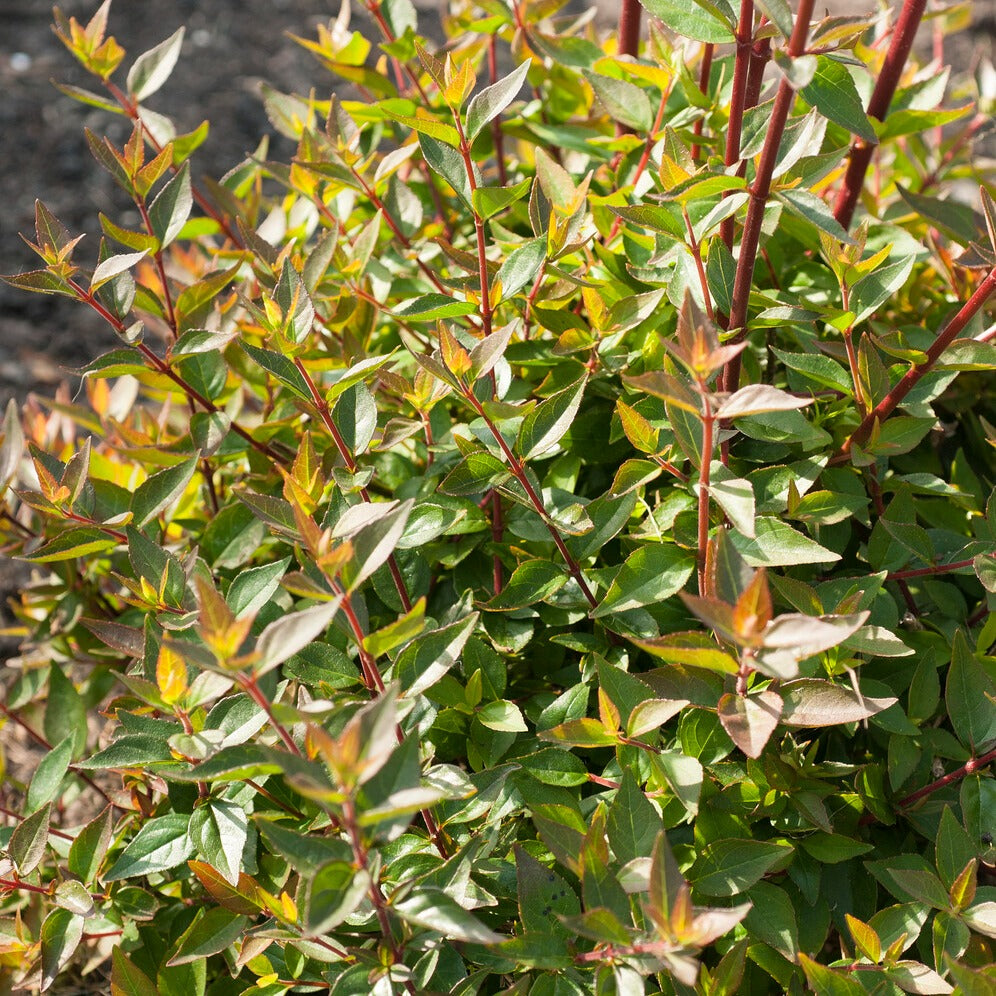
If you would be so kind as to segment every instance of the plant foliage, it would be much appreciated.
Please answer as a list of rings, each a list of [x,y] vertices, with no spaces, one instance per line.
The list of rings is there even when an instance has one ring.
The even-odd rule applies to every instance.
[[[3,548],[35,568],[15,607],[23,650],[4,672],[2,717],[39,747],[35,771],[12,775],[0,831],[0,965],[12,983],[48,990],[65,971],[108,973],[113,994],[473,994],[992,993],[996,898],[991,871],[996,749],[996,515],[993,412],[994,177],[969,157],[994,95],[965,77],[951,99],[945,70],[905,64],[924,2],[867,18],[813,18],[813,2],[685,3],[623,0],[619,36],[602,38],[558,1],[454,0],[445,19],[446,45],[426,39],[407,0],[368,0],[380,41],[350,30],[348,11],[301,43],[332,76],[342,97],[262,92],[272,127],[296,145],[290,158],[272,157],[266,141],[222,179],[196,180],[196,152],[209,126],[184,134],[148,105],[181,57],[182,32],[130,62],[108,31],[106,2],[85,26],[56,10],[56,33],[102,91],[66,90],[131,122],[124,146],[87,131],[90,151],[135,204],[133,222],[100,216],[101,238],[88,250],[39,202],[33,243],[41,268],[6,278],[25,290],[70,296],[102,315],[122,343],[84,368],[85,399],[8,405],[0,449]],[[952,182],[981,183],[981,214],[948,197]],[[941,34],[965,22],[964,6],[930,11]]]

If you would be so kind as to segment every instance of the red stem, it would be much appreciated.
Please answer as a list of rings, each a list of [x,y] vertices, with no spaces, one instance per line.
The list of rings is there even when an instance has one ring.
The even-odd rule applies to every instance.
[[[881,422],[898,406],[924,375],[931,371],[945,351],[964,329],[996,289],[996,267],[983,280],[970,298],[939,334],[927,352],[927,359],[922,363],[912,367],[878,404],[864,418],[858,427],[846,441],[831,462],[840,463],[846,460],[854,443],[862,443],[870,433],[876,421]]]
[[[711,70],[715,45],[711,43],[704,43],[698,83],[699,89],[704,95],[708,95]],[[698,138],[702,133],[704,119],[700,117],[695,123],[693,129],[693,134]],[[700,146],[696,143],[691,146],[690,155],[693,162],[697,160],[700,153]]]
[[[145,344],[139,343],[135,347],[159,373],[167,377],[179,386],[185,395],[199,404],[210,412],[220,412],[219,407],[202,395]],[[69,280],[68,284],[80,300],[92,308],[120,334],[126,330],[126,325],[105,308],[95,297],[73,280]],[[230,425],[231,429],[239,435],[251,446],[277,464],[286,462],[266,444],[255,440],[249,432],[233,420]]]
[[[568,549],[558,530],[550,521],[542,499],[536,492],[528,478],[524,466],[508,445],[472,390],[466,389],[463,396],[484,421],[506,458],[510,471],[522,487],[534,508],[541,517],[566,564],[570,573],[577,583],[592,609],[596,608],[598,603],[581,571],[580,566]]]
[[[996,760],[996,747],[979,757],[972,758],[959,768],[903,798],[898,804],[898,808],[906,809],[914,803],[948,785],[980,770]]]
[[[771,41],[767,36],[755,42],[751,52],[751,57],[748,69],[748,75],[745,105],[745,110],[755,107],[759,101],[765,68],[771,57],[770,51]],[[766,19],[762,18],[760,24],[764,24]]]
[[[335,424],[328,405],[323,399],[317,386],[300,357],[296,357],[294,363],[306,382],[314,404],[320,416],[349,472],[354,475],[357,471],[358,465]],[[402,573],[393,552],[387,562],[394,584],[405,612],[411,611],[412,603]],[[372,503],[372,499],[366,487],[360,489],[360,497],[366,503]]]
[[[270,703],[257,684],[254,677],[238,675],[235,682],[242,688],[267,716],[272,727],[278,734],[290,753],[302,757],[302,753],[286,728],[275,716]]]
[[[926,0],[904,0],[883,65],[868,105],[868,114],[879,120],[884,120],[900,79],[926,6]],[[834,205],[834,216],[845,229],[849,227],[876,144],[856,139],[851,148],[850,158],[845,178]]]
[[[887,574],[886,581],[895,581],[903,579],[936,575],[972,567],[975,559],[968,559],[960,561],[894,572]]]
[[[641,19],[641,6],[639,0],[622,0],[618,30],[619,55],[637,56],[639,47]]]
[[[709,529],[709,500],[710,466],[712,458],[714,419],[707,385],[702,381],[700,385],[704,406],[702,422],[703,428],[703,436],[700,466],[698,501],[697,548],[699,592],[701,597],[706,597],[706,559]]]
[[[724,160],[727,168],[739,162],[742,127],[747,95],[747,79],[751,56],[754,9],[753,0],[741,0],[740,14],[736,34],[736,51],[730,110],[727,131],[725,155]],[[734,220],[732,216],[723,220],[720,227],[721,236],[727,247],[732,250],[734,235]]]
[[[779,86],[754,182],[750,190],[750,198],[746,220],[741,239],[738,263],[735,277],[728,328],[737,331],[732,343],[741,342],[745,337],[748,302],[760,237],[762,223],[782,134],[796,93],[784,76]],[[786,54],[791,58],[799,58],[804,52],[815,0],[800,0],[798,11]],[[727,365],[723,373],[723,390],[732,391],[738,387],[741,360],[739,352]]]

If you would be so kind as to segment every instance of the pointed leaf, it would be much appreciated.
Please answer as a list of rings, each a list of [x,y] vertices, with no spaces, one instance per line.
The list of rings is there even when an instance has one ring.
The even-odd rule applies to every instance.
[[[468,141],[473,141],[485,125],[502,113],[515,98],[521,89],[531,64],[528,59],[503,79],[485,88],[472,98],[467,110],[465,129]]]
[[[179,57],[185,30],[181,27],[171,36],[155,47],[141,54],[135,61],[127,75],[127,88],[130,95],[136,102],[140,102],[155,92],[167,81]]]
[[[743,696],[727,693],[719,701],[718,714],[724,728],[730,737],[747,756],[753,758],[758,758],[778,724],[783,705],[781,695],[769,689],[755,695]]]

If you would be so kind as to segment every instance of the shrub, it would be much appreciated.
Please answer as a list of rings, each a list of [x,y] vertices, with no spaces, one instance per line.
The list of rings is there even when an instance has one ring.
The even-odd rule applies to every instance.
[[[624,0],[618,37],[597,40],[585,17],[556,16],[563,3],[453,2],[442,49],[421,37],[409,2],[368,0],[383,37],[378,51],[341,18],[302,43],[357,99],[263,93],[272,126],[297,144],[288,162],[259,149],[222,179],[194,183],[191,161],[208,128],[181,135],[147,103],[178,61],[182,32],[138,57],[117,83],[124,52],[106,32],[107,3],[85,27],[56,11],[57,35],[104,88],[72,95],[133,122],[123,148],[88,131],[89,149],[135,203],[137,229],[101,215],[102,240],[89,266],[74,236],[40,203],[33,247],[44,266],[7,279],[23,289],[69,296],[100,313],[122,344],[85,367],[86,401],[9,404],[0,456],[5,551],[37,567],[16,606],[23,653],[8,665],[2,714],[41,748],[36,769],[8,792],[0,862],[0,959],[11,982],[47,990],[68,970],[109,973],[112,993],[531,993],[992,992],[996,902],[992,871],[996,575],[992,389],[993,179],[968,158],[989,107],[961,80],[958,106],[943,109],[948,71],[905,66],[925,0],[906,0],[897,17],[811,19],[813,1],[752,3],[643,1]],[[983,217],[943,192],[966,176],[982,183]],[[963,21],[958,7],[931,13],[944,32]]]

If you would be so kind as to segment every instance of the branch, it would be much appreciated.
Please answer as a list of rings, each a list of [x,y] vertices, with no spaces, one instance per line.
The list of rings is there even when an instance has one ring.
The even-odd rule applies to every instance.
[[[541,517],[566,564],[569,572],[578,584],[582,592],[592,609],[596,608],[598,603],[581,571],[580,565],[570,552],[558,530],[551,522],[542,499],[536,492],[526,473],[523,463],[514,453],[471,389],[467,389],[462,393],[465,399],[483,420],[505,456],[510,471],[522,487],[534,509]]]
[[[740,342],[745,338],[748,302],[760,237],[762,223],[782,134],[796,93],[784,76],[780,83],[754,182],[750,190],[750,200],[741,242],[732,298],[728,328],[738,330],[731,342]],[[808,31],[815,0],[801,0],[787,51],[789,58],[796,58],[804,54]],[[739,352],[727,365],[723,373],[723,390],[734,391],[738,385],[741,361]]]
[[[622,4],[619,17],[618,40],[619,54],[637,57],[640,37],[641,7],[639,0],[622,0]]]
[[[939,334],[927,352],[927,359],[922,363],[912,367],[888,393],[865,417],[849,438],[845,441],[837,455],[831,460],[831,464],[844,462],[849,455],[853,445],[865,441],[876,422],[881,422],[897,407],[916,385],[922,377],[931,371],[945,351],[981,309],[987,300],[996,290],[996,267],[983,280],[970,298]]]
[[[729,119],[727,129],[724,163],[729,167],[739,162],[742,126],[747,97],[748,83],[748,70],[750,66],[754,12],[753,0],[741,0],[740,12],[736,35],[736,50]],[[734,235],[734,218],[730,216],[722,221],[720,228],[721,236],[727,247],[732,250]]]
[[[881,121],[885,119],[913,43],[914,38],[926,6],[926,0],[904,0],[886,57],[869,102],[867,114]],[[857,139],[852,145],[846,175],[834,205],[834,217],[846,230],[850,225],[866,173],[876,146]]]

